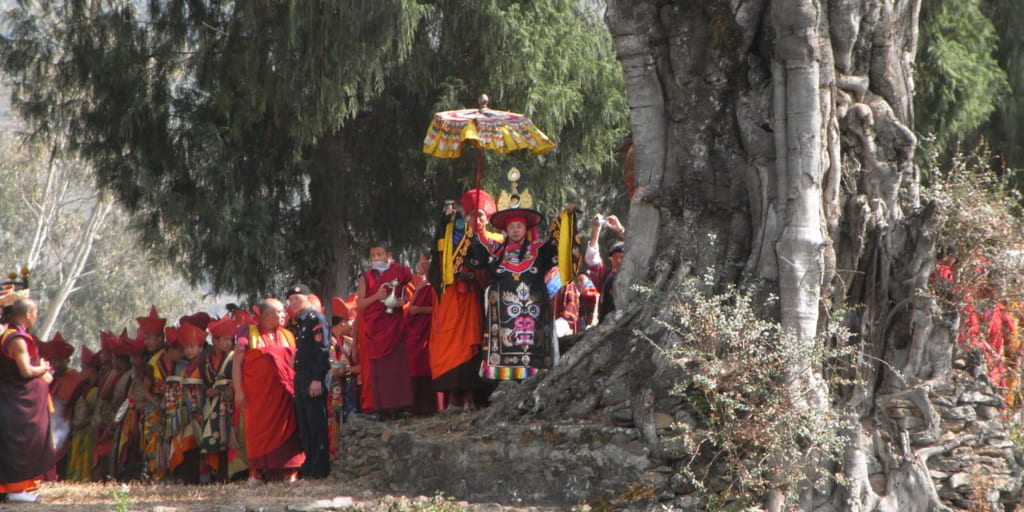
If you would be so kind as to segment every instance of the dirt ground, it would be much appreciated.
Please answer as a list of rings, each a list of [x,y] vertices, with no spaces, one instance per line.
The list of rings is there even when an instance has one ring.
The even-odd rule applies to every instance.
[[[0,503],[0,511],[79,512],[117,512],[140,511],[177,512],[191,511],[214,512],[258,512],[334,510],[411,512],[477,512],[490,511],[513,512],[548,512],[556,509],[536,507],[521,507],[491,503],[467,503],[440,496],[426,496],[410,497],[386,495],[359,483],[347,483],[330,478],[303,486],[297,486],[281,482],[251,486],[243,482],[228,484],[194,486],[186,485],[134,483],[123,487],[119,483],[100,484],[46,483],[37,491],[43,502],[31,504]]]

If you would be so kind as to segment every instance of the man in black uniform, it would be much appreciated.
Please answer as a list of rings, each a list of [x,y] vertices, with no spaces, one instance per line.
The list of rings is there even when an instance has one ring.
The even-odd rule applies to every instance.
[[[328,438],[327,398],[324,381],[328,371],[331,338],[329,322],[324,315],[311,307],[309,297],[311,292],[305,284],[295,284],[286,291],[288,309],[295,319],[294,331],[296,352],[293,364],[295,371],[294,388],[298,427],[302,444],[306,457],[301,469],[302,479],[319,479],[328,476],[330,470]]]

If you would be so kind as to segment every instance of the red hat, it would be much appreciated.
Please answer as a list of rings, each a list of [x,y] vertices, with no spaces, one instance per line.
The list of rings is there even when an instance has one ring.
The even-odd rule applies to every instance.
[[[470,215],[478,210],[482,210],[486,213],[488,217],[492,216],[496,210],[496,206],[492,197],[485,191],[481,189],[471,189],[463,194],[459,202],[463,207],[463,211]]]
[[[133,354],[135,350],[134,341],[128,337],[126,328],[117,338],[116,346],[115,344],[111,349],[115,355],[129,355]]]
[[[511,208],[496,212],[490,219],[491,224],[500,229],[505,230],[509,222],[516,221],[523,222],[527,228],[531,228],[537,225],[542,221],[543,217],[541,213],[535,210],[523,208]]]
[[[182,346],[179,337],[179,332],[177,328],[171,327],[167,327],[164,329],[165,337],[165,341],[168,347],[176,347],[180,348]]]
[[[145,353],[146,347],[144,341],[144,333],[139,332],[135,338],[130,341],[132,348],[132,355],[140,355]]]
[[[234,317],[239,326],[244,325],[253,325],[257,324],[256,316],[249,312],[245,310],[239,309],[234,312]]]
[[[187,323],[195,326],[201,329],[206,329],[211,321],[212,319],[208,313],[204,312],[198,312],[191,315],[183,316],[179,319],[179,326]]]
[[[139,325],[139,329],[146,334],[159,334],[164,328],[166,324],[166,319],[158,316],[155,306],[152,306],[148,316],[144,317],[137,317],[137,321]]]
[[[211,335],[215,337],[234,337],[236,333],[238,324],[235,320],[229,316],[226,316],[209,324],[208,329]]]
[[[51,342],[44,344],[47,346],[46,351],[49,354],[45,357],[52,358],[68,358],[73,354],[75,347],[65,341],[60,332],[57,332],[50,341]]]
[[[179,327],[178,332],[182,345],[201,345],[204,343],[207,334],[205,329],[202,329],[195,325],[190,323],[184,323]]]
[[[105,331],[101,331],[99,335],[100,339],[100,344],[101,350],[113,350],[120,342],[120,337],[110,332]]]
[[[87,365],[89,366],[98,367],[100,366],[100,362],[99,358],[95,352],[90,351],[87,347],[83,345],[81,349],[81,363],[83,367]]]
[[[348,300],[344,300],[339,297],[334,297],[332,300],[332,316],[340,317],[345,319],[352,320],[356,317],[357,310],[354,299],[355,295],[351,295]]]

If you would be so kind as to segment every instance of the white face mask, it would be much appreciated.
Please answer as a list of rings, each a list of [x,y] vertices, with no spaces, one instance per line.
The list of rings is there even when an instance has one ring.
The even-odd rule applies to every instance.
[[[388,270],[390,266],[390,261],[372,261],[371,264],[372,269],[380,272],[384,272]]]

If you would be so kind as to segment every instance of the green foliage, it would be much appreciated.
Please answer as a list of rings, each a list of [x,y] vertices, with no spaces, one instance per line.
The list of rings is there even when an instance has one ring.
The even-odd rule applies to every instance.
[[[812,345],[799,343],[783,331],[779,323],[764,318],[766,300],[757,293],[728,289],[721,293],[709,293],[712,281],[709,276],[706,283],[685,283],[661,324],[668,329],[671,343],[665,350],[685,375],[673,391],[685,399],[685,407],[697,420],[692,424],[677,424],[679,453],[671,454],[683,461],[682,474],[709,503],[758,504],[768,490],[779,489],[795,493],[810,483],[807,475],[817,473],[822,478],[836,478],[827,465],[839,457],[846,443],[841,433],[844,424],[833,409],[820,403],[829,389],[817,389],[804,381],[807,374],[826,375],[830,386],[855,384],[840,377],[838,369],[849,368],[851,348],[846,348],[849,335],[838,318],[831,321],[828,335]]]
[[[116,512],[129,512],[134,503],[130,495],[130,487],[126,484],[123,483],[119,486],[114,487],[111,491],[111,497],[115,504],[113,511]]]
[[[1009,91],[1006,73],[1000,67],[993,54],[997,48],[998,40],[993,24],[980,10],[980,0],[922,0],[919,27],[918,54],[916,59],[914,107],[917,133],[934,135],[935,151],[941,154],[957,150],[961,140],[977,131],[1003,101]]]
[[[425,3],[408,0],[297,0],[255,4],[208,0],[195,2],[114,0],[107,2],[27,0],[9,13],[0,58],[14,91],[14,104],[39,135],[60,134],[95,166],[100,186],[114,193],[133,215],[133,224],[147,248],[186,271],[195,283],[207,282],[216,290],[254,295],[277,290],[284,281],[297,277],[316,285],[340,245],[354,244],[353,261],[358,267],[369,239],[390,238],[399,250],[424,245],[442,199],[456,197],[473,181],[475,150],[454,162],[432,161],[419,150],[433,111],[474,106],[478,93],[490,93],[495,108],[526,112],[560,145],[557,153],[540,158],[524,155],[529,183],[544,208],[556,210],[567,188],[593,189],[601,202],[616,199],[607,186],[616,179],[595,180],[614,166],[611,147],[627,125],[622,80],[607,31],[593,12],[583,12],[574,0],[457,2],[453,0]],[[496,185],[501,158],[486,154],[487,185]]]
[[[982,5],[987,16],[992,22],[999,39],[998,46],[995,55],[1000,66],[1006,73],[1011,93],[1000,100],[996,109],[983,131],[985,138],[991,146],[994,154],[999,157],[998,168],[1024,169],[1024,31],[1020,30],[1024,23],[1024,10],[1019,0],[985,0]],[[1018,189],[1024,188],[1024,183],[1018,175],[1012,185]]]

